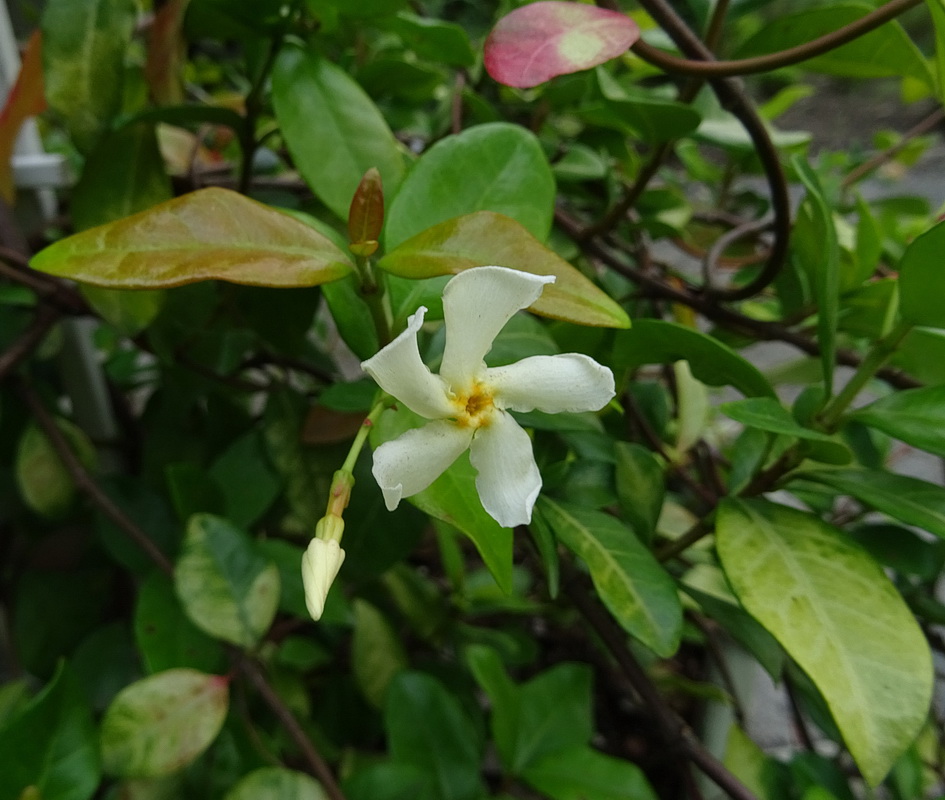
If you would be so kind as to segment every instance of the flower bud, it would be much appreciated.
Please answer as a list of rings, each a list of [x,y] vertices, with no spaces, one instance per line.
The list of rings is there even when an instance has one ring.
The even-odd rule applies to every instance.
[[[302,573],[307,610],[315,621],[321,618],[328,592],[345,558],[345,551],[341,549],[336,539],[326,540],[319,538],[313,538],[302,558]],[[343,521],[336,517],[327,517],[318,523],[320,529],[325,520],[337,520],[343,526]]]

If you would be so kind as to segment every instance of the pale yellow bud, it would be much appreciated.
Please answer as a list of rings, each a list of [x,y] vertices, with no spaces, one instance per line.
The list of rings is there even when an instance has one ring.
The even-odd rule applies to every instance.
[[[317,621],[322,615],[328,592],[345,558],[345,551],[341,549],[336,539],[326,540],[319,538],[313,538],[302,558],[302,574],[307,608],[313,619]],[[327,516],[326,520],[336,519],[344,526],[340,518]]]

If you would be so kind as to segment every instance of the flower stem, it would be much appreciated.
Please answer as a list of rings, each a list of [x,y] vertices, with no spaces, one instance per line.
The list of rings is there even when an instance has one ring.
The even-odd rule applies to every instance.
[[[382,394],[380,398],[374,405],[364,420],[354,440],[344,463],[340,469],[352,473],[359,454],[374,424],[380,415],[389,405],[389,398],[386,394]]]
[[[383,275],[378,275],[368,257],[357,255],[355,261],[355,265],[359,283],[359,292],[370,310],[381,348],[393,339],[393,315],[390,302],[390,298]]]
[[[913,325],[901,320],[887,335],[875,343],[850,380],[826,407],[820,416],[820,421],[827,431],[835,431],[843,414],[868,382],[894,353],[899,345],[912,329]]]

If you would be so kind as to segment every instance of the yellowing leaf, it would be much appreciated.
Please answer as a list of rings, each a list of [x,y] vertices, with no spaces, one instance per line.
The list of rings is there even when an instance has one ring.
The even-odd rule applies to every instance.
[[[33,258],[30,266],[40,271],[100,286],[119,288],[163,288],[212,279],[259,286],[284,287],[313,286],[343,277],[353,268],[347,256],[325,236],[288,215],[229,190],[218,188],[206,188],[155,206],[138,214],[85,231],[51,245]]]
[[[621,328],[630,328],[630,320],[619,305],[575,268],[535,238],[519,223],[505,215],[489,211],[480,211],[442,222],[409,239],[382,258],[379,263],[380,268],[397,275],[415,279],[458,273],[470,268],[493,265],[512,268],[539,275],[555,275],[556,283],[546,286],[540,298],[528,309],[537,314],[584,325]]]

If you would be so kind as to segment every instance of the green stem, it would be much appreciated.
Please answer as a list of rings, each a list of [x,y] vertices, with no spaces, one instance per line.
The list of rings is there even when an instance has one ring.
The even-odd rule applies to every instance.
[[[384,277],[376,272],[368,257],[356,256],[355,263],[359,284],[359,292],[370,310],[381,348],[393,340],[393,316],[389,295]]]
[[[389,399],[387,395],[382,395],[380,399],[374,405],[362,424],[352,444],[346,459],[341,468],[344,472],[352,473],[358,457],[363,446],[373,426],[381,414],[389,405]]]
[[[238,186],[238,190],[245,195],[248,191],[252,180],[254,155],[259,145],[256,135],[256,122],[263,108],[263,92],[268,77],[282,44],[284,34],[280,33],[269,42],[269,48],[264,62],[244,101],[245,115],[243,127],[240,133],[240,141],[242,152],[242,159]]]
[[[820,420],[827,432],[837,429],[841,417],[864,387],[895,352],[898,346],[913,328],[911,323],[900,321],[890,333],[875,343],[873,347],[861,363],[850,380],[821,413]]]
[[[912,322],[903,322],[898,323],[888,334],[875,343],[845,386],[820,414],[820,420],[826,430],[831,432],[836,430],[844,413],[857,396],[895,352],[897,347],[912,329]]]

